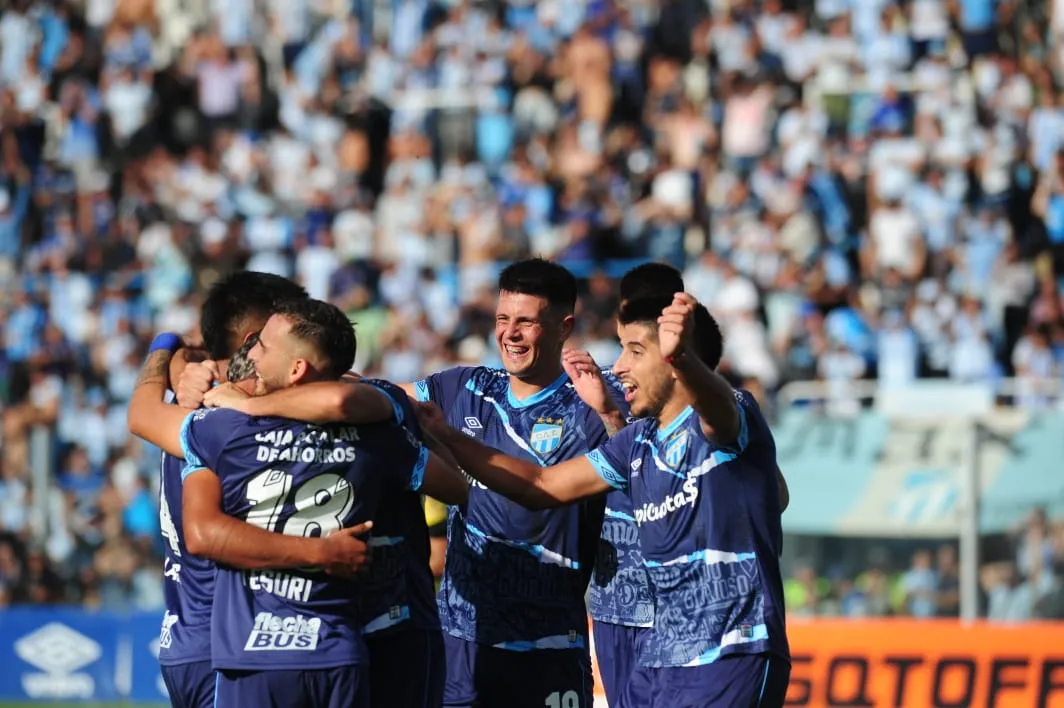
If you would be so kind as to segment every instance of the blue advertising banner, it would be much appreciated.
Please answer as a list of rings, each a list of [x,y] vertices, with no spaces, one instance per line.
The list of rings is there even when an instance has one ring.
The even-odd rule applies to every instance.
[[[135,702],[163,702],[168,699],[157,661],[160,612],[123,613],[96,612],[75,608],[7,608],[0,612],[0,701],[32,701],[53,702],[129,700]]]

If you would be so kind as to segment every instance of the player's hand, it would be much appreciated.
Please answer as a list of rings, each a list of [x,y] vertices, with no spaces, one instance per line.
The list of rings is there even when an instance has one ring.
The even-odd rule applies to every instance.
[[[415,404],[415,411],[422,429],[442,442],[445,438],[447,432],[449,428],[446,417],[442,410],[435,403],[429,402],[422,402]]]
[[[686,293],[676,293],[671,304],[662,311],[662,315],[658,318],[659,328],[659,344],[662,357],[667,359],[680,357],[688,352],[694,327],[694,312],[698,303],[694,297]]]
[[[371,553],[368,543],[360,537],[368,533],[372,526],[372,522],[368,521],[353,527],[342,529],[322,538],[323,554],[323,560],[320,565],[328,575],[343,577],[349,577],[366,568],[371,561]]]
[[[209,408],[226,408],[244,412],[245,403],[251,396],[233,383],[227,382],[214,387],[205,393],[203,397],[203,405]]]
[[[185,367],[175,388],[178,404],[182,407],[189,409],[199,409],[204,402],[205,394],[210,391],[215,381],[221,380],[220,372],[217,362],[212,360],[208,360],[198,363],[190,363]]]
[[[572,382],[576,391],[585,404],[589,406],[592,410],[601,415],[616,409],[616,405],[609,394],[607,384],[601,373],[601,369],[588,352],[572,349],[565,349],[562,354],[562,362],[564,370]]]

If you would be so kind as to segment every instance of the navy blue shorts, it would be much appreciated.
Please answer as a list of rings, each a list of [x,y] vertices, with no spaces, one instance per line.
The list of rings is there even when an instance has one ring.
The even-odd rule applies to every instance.
[[[444,705],[450,708],[591,708],[593,699],[593,681],[589,653],[582,649],[542,650],[523,652],[505,650],[466,641],[444,633],[447,677],[444,694]]]
[[[161,665],[161,673],[169,695],[171,706],[175,708],[214,708],[214,699],[216,679],[210,660],[169,666]]]
[[[368,666],[357,665],[323,669],[251,671],[233,670],[221,670],[217,672],[216,698],[218,708],[247,708],[251,706],[258,708],[369,708]]]
[[[601,622],[593,622],[593,634],[596,657],[600,676],[608,703],[611,708],[618,705],[626,683],[637,667],[640,645],[649,628],[632,627]]]
[[[711,664],[696,667],[638,668],[627,683],[619,708],[783,708],[790,677],[790,664],[783,659],[766,654],[755,655],[728,655]]]
[[[439,708],[443,703],[443,689],[445,677],[445,658],[442,632],[408,629],[399,631],[365,636],[370,658],[369,675],[371,705],[375,708]]]

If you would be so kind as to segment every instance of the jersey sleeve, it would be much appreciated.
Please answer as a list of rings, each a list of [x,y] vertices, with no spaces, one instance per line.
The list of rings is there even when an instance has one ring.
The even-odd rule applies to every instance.
[[[362,379],[360,383],[373,387],[382,393],[390,401],[393,411],[393,422],[402,425],[417,425],[416,415],[407,395],[400,387],[388,381],[381,379]]]
[[[756,429],[762,418],[760,408],[753,396],[746,391],[736,390],[735,394],[737,409],[740,421],[740,429],[736,441],[724,450],[735,455],[742,453],[747,447],[750,441],[752,427]]]
[[[637,434],[638,424],[629,424],[624,429],[595,449],[584,455],[602,479],[613,488],[621,490],[627,490],[629,482],[630,467],[633,456],[633,449]]]
[[[433,402],[446,411],[454,405],[461,392],[472,378],[476,367],[454,367],[444,371],[432,374],[425,378],[415,382],[415,398],[421,402]]]
[[[190,413],[185,419],[180,432],[180,438],[185,464],[181,474],[182,481],[191,473],[201,469],[217,470],[217,463],[230,438],[231,431],[246,419],[244,415],[235,411],[226,409],[202,409]]]

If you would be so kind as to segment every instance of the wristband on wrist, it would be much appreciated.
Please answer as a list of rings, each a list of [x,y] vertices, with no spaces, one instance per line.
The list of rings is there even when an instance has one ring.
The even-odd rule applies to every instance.
[[[173,333],[161,333],[154,338],[149,348],[149,354],[162,350],[167,351],[172,354],[183,346],[181,338],[177,335]]]
[[[683,350],[673,355],[665,357],[665,362],[671,365],[675,365],[682,362],[686,358],[686,354]]]

